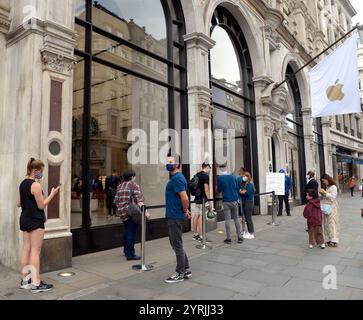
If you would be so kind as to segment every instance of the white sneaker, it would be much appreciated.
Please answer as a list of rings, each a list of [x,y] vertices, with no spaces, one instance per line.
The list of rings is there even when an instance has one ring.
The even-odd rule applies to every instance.
[[[323,243],[323,245],[322,243],[320,247],[322,248],[320,249],[325,249],[326,247],[327,246]]]
[[[249,233],[246,233],[245,237],[244,235],[244,239],[245,239],[249,240],[254,239],[254,235]]]
[[[311,249],[313,249],[313,245],[310,244],[309,247]]]

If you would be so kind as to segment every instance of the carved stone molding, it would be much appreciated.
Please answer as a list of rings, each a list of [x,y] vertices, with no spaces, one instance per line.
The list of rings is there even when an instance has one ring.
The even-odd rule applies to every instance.
[[[43,70],[46,70],[63,74],[64,75],[70,76],[74,66],[74,61],[73,59],[69,57],[65,57],[56,53],[45,50],[41,50],[42,61],[43,65]]]
[[[2,8],[0,8],[0,32],[7,33],[9,32],[11,22],[9,18],[9,12]]]
[[[273,47],[275,49],[279,50],[281,47],[281,38],[275,28],[271,25],[267,25],[263,27],[263,28],[265,35],[266,38],[270,43]]]
[[[184,39],[187,44],[187,47],[190,48],[196,47],[198,48],[203,49],[208,52],[208,50],[214,47],[216,43],[214,40],[203,33],[198,32],[194,32],[184,36]]]

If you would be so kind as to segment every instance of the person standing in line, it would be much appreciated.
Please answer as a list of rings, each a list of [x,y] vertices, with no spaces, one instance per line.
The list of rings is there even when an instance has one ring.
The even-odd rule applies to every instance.
[[[180,170],[181,168],[180,157],[178,156],[172,155],[167,158],[166,170],[170,173],[170,179],[166,187],[165,193],[166,213],[166,217],[168,226],[169,240],[172,247],[176,255],[177,264],[175,273],[168,277],[165,281],[167,283],[175,283],[183,281],[190,278],[192,274],[190,270],[189,260],[183,247],[183,227],[185,219],[191,219],[191,214],[189,210],[189,200],[187,192],[187,182],[184,176]]]
[[[279,209],[278,216],[282,216],[283,204],[284,201],[285,203],[285,207],[287,215],[287,216],[291,216],[290,210],[289,199],[289,195],[292,185],[290,177],[287,175],[285,170],[283,169],[282,169],[278,172],[280,173],[284,173],[285,175],[285,195],[280,195],[278,196],[279,204]]]
[[[318,195],[319,184],[315,178],[315,173],[314,171],[310,171],[307,173],[306,180],[307,182],[305,186],[305,192],[306,194],[307,190],[315,190],[317,195]]]
[[[351,192],[351,196],[354,197],[354,190],[356,186],[356,179],[353,175],[348,181],[348,186]]]
[[[202,241],[203,239],[203,228],[202,207],[203,199],[210,199],[209,179],[209,175],[211,170],[210,164],[204,163],[202,165],[202,170],[197,174],[198,180],[198,194],[195,196],[196,210],[192,215],[192,222],[194,235],[193,236],[193,240]],[[211,200],[210,202],[206,202],[206,206],[209,206],[210,209],[213,210],[213,204]]]
[[[360,189],[362,192],[362,198],[363,196],[363,178],[361,181]]]
[[[306,189],[306,198],[308,202],[305,207],[303,213],[304,217],[307,219],[307,223],[309,235],[309,248],[312,250],[315,244],[320,245],[321,249],[325,249],[324,236],[323,237],[322,223],[323,219],[322,214],[318,192],[312,189]]]
[[[237,236],[237,243],[243,243],[243,239],[242,234],[241,225],[238,218],[238,209],[239,191],[240,187],[235,176],[227,171],[226,165],[220,165],[220,174],[217,179],[217,193],[222,194],[223,212],[224,210],[225,222],[226,234],[227,238],[223,242],[227,244],[232,244],[231,235],[231,227],[230,223],[232,218],[235,224]]]
[[[118,174],[117,170],[113,170],[112,175],[107,177],[106,176],[105,188],[106,192],[106,196],[108,211],[108,215],[110,216],[114,216],[116,212],[114,204],[114,200],[120,180],[119,174]]]
[[[20,184],[17,202],[17,206],[22,209],[20,220],[20,229],[23,233],[23,247],[20,262],[20,270],[22,275],[22,279],[20,287],[22,289],[29,290],[33,293],[47,292],[53,289],[53,285],[47,284],[40,280],[40,255],[44,237],[45,223],[46,219],[44,210],[60,190],[60,186],[51,189],[50,195],[44,200],[42,186],[36,180],[42,180],[45,165],[42,161],[31,158],[27,166],[27,175],[25,180]]]
[[[140,256],[136,256],[135,251],[135,240],[138,226],[135,222],[128,218],[128,208],[130,203],[134,203],[140,207],[144,206],[144,197],[141,190],[140,186],[135,182],[136,174],[133,170],[126,170],[123,175],[123,181],[118,187],[115,197],[114,202],[117,208],[117,215],[120,217],[124,224],[124,254],[127,260],[139,260],[142,258]],[[146,211],[146,217],[149,218],[150,216]]]
[[[243,213],[247,224],[248,232],[244,233],[243,236],[244,239],[254,239],[254,226],[252,218],[254,207],[254,199],[255,189],[254,185],[252,181],[251,175],[249,172],[245,172],[245,173],[242,177],[242,181],[243,181],[239,192],[240,192],[242,200],[243,209]]]
[[[241,217],[242,233],[243,235],[247,233],[248,231],[247,229],[245,216],[243,212],[243,203],[241,195],[240,194],[240,198],[238,202],[239,208],[239,216]],[[242,186],[243,182],[242,178],[248,170],[243,167],[241,167],[239,171],[239,175],[237,178],[237,182],[239,186]]]
[[[324,230],[325,240],[328,240],[326,244],[331,247],[337,247],[339,242],[340,225],[340,221],[339,206],[337,201],[338,191],[337,186],[335,182],[331,176],[324,174],[321,179],[323,187],[320,191],[320,193],[323,197],[324,203],[330,205],[331,209],[329,214],[324,213]]]

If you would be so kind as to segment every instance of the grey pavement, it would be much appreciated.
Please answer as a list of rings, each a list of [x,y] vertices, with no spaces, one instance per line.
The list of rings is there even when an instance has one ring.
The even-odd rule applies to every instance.
[[[255,240],[245,240],[243,244],[237,244],[235,240],[232,245],[224,244],[224,223],[220,223],[217,230],[207,233],[213,249],[203,250],[195,248],[196,242],[191,240],[192,233],[184,234],[185,249],[190,257],[191,270],[193,274],[192,278],[176,284],[168,284],[163,281],[168,275],[174,272],[175,257],[166,238],[147,242],[147,263],[154,265],[154,270],[149,272],[137,272],[130,269],[133,263],[125,261],[121,254],[121,249],[117,249],[79,257],[73,259],[73,267],[65,270],[75,272],[75,277],[60,278],[57,272],[44,274],[43,279],[54,284],[56,289],[48,293],[34,295],[17,289],[19,278],[15,272],[0,266],[0,299],[41,300],[96,300],[100,299],[113,300],[177,300],[181,299],[212,300],[246,300],[253,299],[270,300],[291,299],[314,300],[359,300],[363,299],[363,220],[360,214],[363,203],[363,199],[357,196],[353,198],[344,194],[339,198],[341,213],[341,242],[338,248],[328,248],[323,251],[319,248],[309,249],[305,220],[302,216],[302,207],[294,208],[293,217],[284,216],[279,219],[280,225],[275,227],[267,225],[270,216],[254,216],[257,231]],[[323,273],[324,266],[335,266],[337,274],[337,290],[327,290],[323,288],[323,279],[328,275]]]

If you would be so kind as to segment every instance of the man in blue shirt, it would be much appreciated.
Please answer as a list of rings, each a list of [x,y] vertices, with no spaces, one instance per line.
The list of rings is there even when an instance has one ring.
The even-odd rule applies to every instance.
[[[170,283],[174,283],[184,281],[185,278],[190,278],[192,274],[189,270],[189,262],[183,247],[183,241],[182,237],[183,233],[183,227],[185,218],[191,219],[191,214],[189,210],[189,201],[187,193],[187,182],[184,176],[180,171],[181,166],[179,156],[168,156],[166,168],[170,173],[171,177],[166,187],[165,195],[166,207],[166,216],[168,225],[169,237],[170,243],[176,255],[177,265],[176,272],[164,281]]]
[[[278,196],[279,204],[279,209],[278,216],[282,216],[283,204],[284,201],[287,214],[287,216],[291,216],[289,202],[289,194],[292,187],[292,183],[290,177],[287,175],[285,170],[283,169],[282,169],[278,172],[280,173],[284,173],[285,175],[285,195],[280,195]]]
[[[226,165],[220,165],[220,174],[217,179],[217,192],[222,193],[223,209],[225,217],[225,225],[227,238],[223,241],[227,244],[232,244],[231,235],[231,228],[230,224],[231,218],[234,220],[237,234],[238,244],[243,242],[242,234],[241,225],[238,218],[238,210],[239,190],[240,188],[238,184],[237,177],[230,173],[226,169]]]

